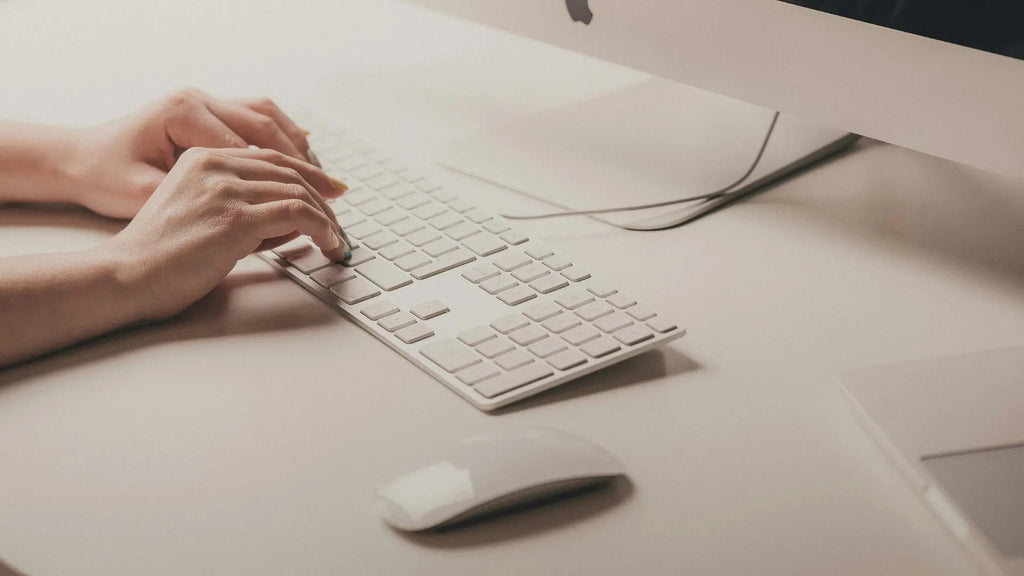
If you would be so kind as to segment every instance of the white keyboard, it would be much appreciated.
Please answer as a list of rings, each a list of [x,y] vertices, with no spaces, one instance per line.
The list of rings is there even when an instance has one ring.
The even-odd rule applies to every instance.
[[[353,245],[353,259],[344,265],[328,261],[304,236],[260,256],[482,411],[490,411],[651,349],[683,335],[686,330],[631,297],[594,278],[567,254],[556,253],[515,230],[504,220],[448,192],[361,140],[312,115],[302,119],[313,130],[309,141],[326,171],[351,186],[344,197],[330,202]]]

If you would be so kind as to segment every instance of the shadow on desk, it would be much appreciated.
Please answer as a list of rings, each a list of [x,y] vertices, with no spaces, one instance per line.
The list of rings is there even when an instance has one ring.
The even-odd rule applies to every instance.
[[[209,294],[181,314],[167,321],[120,330],[0,371],[0,389],[47,374],[168,342],[292,330],[328,323],[337,317],[316,306],[310,306],[306,294],[296,291],[296,299],[284,299],[269,297],[278,294],[276,282],[291,282],[269,269],[254,271],[234,271]],[[268,291],[264,297],[255,296],[255,302],[248,304],[249,292]],[[245,307],[243,312],[228,313],[233,306]]]
[[[544,532],[575,524],[609,511],[631,497],[634,491],[633,484],[624,476],[601,486],[567,495],[541,501],[469,522],[457,524],[449,528],[413,533],[395,531],[400,536],[415,544],[432,548],[460,548],[484,545],[538,535]]]
[[[544,392],[499,409],[490,414],[498,416],[534,408],[545,405],[571,400],[575,398],[597,394],[639,384],[649,384],[657,380],[698,370],[702,368],[700,364],[678,350],[671,344],[647,352],[563,384]],[[678,342],[685,342],[685,338]]]

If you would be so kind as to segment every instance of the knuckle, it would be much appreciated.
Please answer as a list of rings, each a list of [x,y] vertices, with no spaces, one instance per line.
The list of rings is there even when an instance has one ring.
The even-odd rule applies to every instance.
[[[306,188],[300,184],[288,184],[287,187],[287,193],[290,199],[294,199],[301,200],[305,201],[305,198],[309,196],[308,192]]]
[[[165,105],[169,110],[179,112],[191,109],[196,103],[198,99],[194,93],[186,88],[174,91],[165,98]]]
[[[283,175],[289,182],[294,183],[301,184],[305,182],[304,178],[302,176],[299,171],[291,167],[283,168]]]
[[[275,133],[278,129],[276,124],[272,118],[264,115],[260,115],[253,120],[256,129],[261,133],[265,135],[269,135]]]
[[[258,109],[265,110],[270,110],[276,107],[275,103],[270,98],[264,97],[260,97],[253,100],[252,103],[253,107]]]

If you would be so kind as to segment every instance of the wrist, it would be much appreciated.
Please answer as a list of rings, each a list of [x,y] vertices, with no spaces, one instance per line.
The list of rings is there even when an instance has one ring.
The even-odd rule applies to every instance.
[[[0,126],[4,133],[0,138],[0,201],[33,202],[76,202],[77,181],[76,177],[83,169],[85,154],[82,146],[85,130],[57,127],[26,125],[14,123]]]
[[[145,269],[131,253],[117,244],[116,237],[103,244],[86,252],[86,257],[100,278],[101,283],[106,287],[106,292],[119,311],[119,324],[124,325],[135,324],[160,319],[149,279]]]

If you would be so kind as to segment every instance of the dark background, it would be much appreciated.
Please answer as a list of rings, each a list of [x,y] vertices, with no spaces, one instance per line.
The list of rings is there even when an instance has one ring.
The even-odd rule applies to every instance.
[[[1024,60],[1024,0],[780,0],[785,2],[932,38]]]

